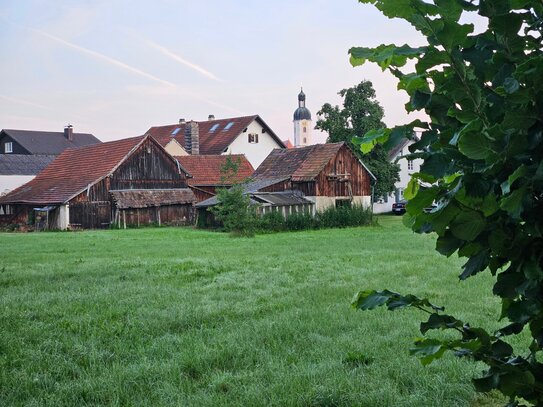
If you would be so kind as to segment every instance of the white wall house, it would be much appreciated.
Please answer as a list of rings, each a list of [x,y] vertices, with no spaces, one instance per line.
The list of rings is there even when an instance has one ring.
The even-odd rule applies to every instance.
[[[401,147],[395,150],[390,158],[392,162],[396,162],[400,167],[399,175],[400,179],[395,185],[395,192],[384,198],[382,198],[373,204],[374,213],[386,213],[392,211],[392,204],[404,199],[404,191],[407,187],[407,185],[410,180],[413,173],[419,172],[423,161],[422,159],[408,160],[405,156],[409,154],[408,146],[414,143],[413,141],[406,141]]]

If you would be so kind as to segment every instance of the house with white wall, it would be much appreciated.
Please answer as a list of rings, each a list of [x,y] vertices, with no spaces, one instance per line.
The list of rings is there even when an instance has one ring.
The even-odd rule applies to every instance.
[[[405,157],[410,154],[408,147],[416,141],[411,140],[406,140],[389,152],[389,158],[392,162],[396,162],[400,167],[399,176],[400,180],[395,185],[395,191],[388,196],[381,198],[373,204],[373,209],[374,213],[386,213],[392,211],[392,204],[400,201],[404,199],[404,190],[406,189],[412,174],[420,171],[423,160],[419,158],[413,160],[409,160]]]
[[[213,155],[244,154],[253,167],[257,168],[272,151],[277,148],[286,148],[283,143],[266,123],[257,115],[221,119],[217,119],[211,114],[206,121],[186,121],[181,118],[177,124],[151,127],[146,133],[154,138],[173,156],[194,155]]]

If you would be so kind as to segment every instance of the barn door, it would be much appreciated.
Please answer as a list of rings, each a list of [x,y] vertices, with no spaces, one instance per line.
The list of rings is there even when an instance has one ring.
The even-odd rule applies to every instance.
[[[96,229],[109,227],[111,223],[111,205],[109,201],[97,201],[93,202],[79,202],[70,204],[69,209],[69,216],[70,226],[74,227],[78,227],[86,229]]]

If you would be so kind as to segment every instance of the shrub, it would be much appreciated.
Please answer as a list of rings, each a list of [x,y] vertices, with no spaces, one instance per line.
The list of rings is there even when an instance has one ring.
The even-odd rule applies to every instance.
[[[310,212],[305,212],[303,213],[297,213],[291,214],[284,219],[285,224],[285,228],[290,231],[305,230],[310,229],[317,228],[317,224],[315,219]]]
[[[258,229],[261,231],[277,232],[285,230],[285,219],[281,213],[277,212],[268,212],[260,217],[258,221]]]
[[[354,205],[351,207],[345,206],[337,208],[331,207],[321,212],[317,213],[316,220],[320,228],[337,228],[369,225],[372,221],[372,213],[371,208],[365,208],[359,205]]]

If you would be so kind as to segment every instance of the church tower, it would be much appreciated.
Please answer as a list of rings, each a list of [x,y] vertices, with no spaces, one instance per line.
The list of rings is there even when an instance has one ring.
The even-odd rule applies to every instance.
[[[310,111],[306,108],[305,103],[306,97],[302,89],[298,96],[298,107],[295,111],[293,116],[294,130],[294,147],[304,147],[312,144],[312,124],[311,115]]]

